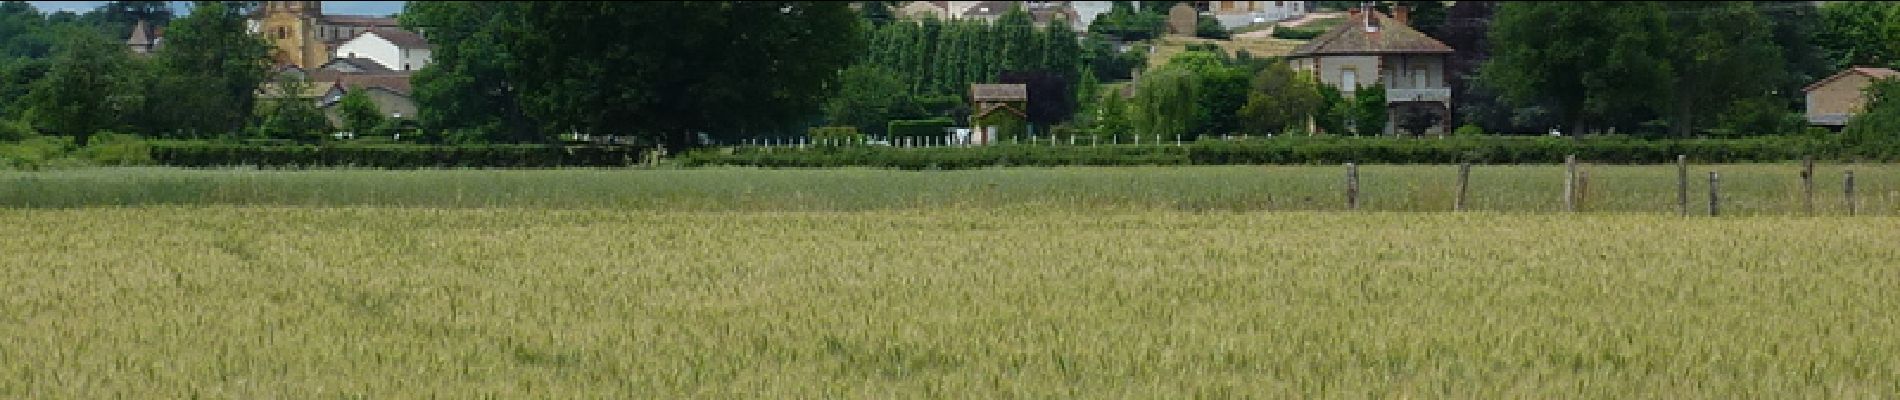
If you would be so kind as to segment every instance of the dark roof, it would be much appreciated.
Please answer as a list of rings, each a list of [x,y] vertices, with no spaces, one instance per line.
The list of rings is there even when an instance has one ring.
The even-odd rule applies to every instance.
[[[370,59],[357,57],[359,58],[337,58],[323,64],[320,68],[328,68],[334,64],[348,64],[353,66],[365,73],[390,73],[394,71]]]
[[[1822,79],[1803,88],[1804,92],[1811,91],[1819,87],[1849,75],[1862,75],[1876,79],[1900,76],[1900,72],[1886,68],[1862,67],[1854,67],[1842,71],[1838,73]]]
[[[384,39],[401,48],[432,48],[428,41],[418,34],[409,31],[398,29],[373,28],[364,31],[348,40],[353,40],[364,35],[373,34]]]
[[[1025,84],[971,84],[971,100],[979,102],[995,102],[1026,101],[1027,97]]]
[[[336,82],[350,90],[373,87],[380,87],[405,96],[410,95],[412,89],[410,79],[413,74],[406,72],[376,73],[348,73],[326,69],[320,69],[309,72],[309,80],[314,81],[325,81]]]
[[[1302,57],[1331,54],[1423,53],[1453,53],[1453,49],[1445,44],[1378,12],[1361,11],[1353,14],[1346,22],[1296,48],[1290,53],[1289,57]],[[1378,28],[1376,32],[1367,32],[1364,17],[1372,17],[1373,26]]]
[[[394,18],[359,15],[325,15],[320,18],[325,23],[331,25],[356,26],[389,27],[394,27],[399,26],[398,20]]]

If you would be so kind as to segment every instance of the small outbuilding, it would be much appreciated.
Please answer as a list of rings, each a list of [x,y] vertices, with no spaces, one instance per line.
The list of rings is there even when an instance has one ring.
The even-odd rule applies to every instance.
[[[1876,79],[1888,78],[1900,76],[1900,72],[1885,68],[1856,67],[1845,70],[1811,84],[1804,88],[1806,104],[1805,117],[1810,125],[1837,129],[1842,128],[1853,115],[1859,113],[1865,105],[1866,99],[1863,91]]]
[[[973,105],[970,120],[973,130],[969,140],[969,144],[993,144],[1001,138],[1022,135],[1027,128],[1027,90],[1025,84],[972,84],[970,95]]]

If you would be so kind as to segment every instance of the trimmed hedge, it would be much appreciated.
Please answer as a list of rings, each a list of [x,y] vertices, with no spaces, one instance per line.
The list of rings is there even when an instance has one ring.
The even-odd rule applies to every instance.
[[[387,168],[394,169],[419,168],[535,168],[589,166],[627,166],[636,164],[646,148],[632,147],[526,145],[476,145],[454,146],[406,144],[261,146],[211,142],[151,141],[151,158],[156,164],[185,167],[251,166],[287,168],[331,167]]]
[[[830,167],[854,166],[909,169],[953,169],[995,166],[1304,164],[1326,164],[1350,162],[1390,164],[1438,164],[1468,162],[1488,164],[1559,164],[1569,153],[1592,163],[1672,163],[1680,153],[1699,163],[1768,162],[1794,160],[1810,155],[1820,159],[1839,159],[1849,156],[1836,140],[1794,136],[1777,136],[1734,139],[1650,140],[1621,138],[1490,137],[1455,137],[1440,139],[1411,139],[1380,137],[1292,137],[1239,141],[1206,140],[1182,146],[1166,144],[1080,146],[1014,145],[926,148],[857,147],[815,149],[777,148],[739,148],[728,151],[694,151],[679,158],[687,166]]]
[[[1304,40],[1310,40],[1326,32],[1328,29],[1311,29],[1288,27],[1277,27],[1269,36],[1279,39]]]
[[[1558,163],[1569,153],[1593,163],[1672,163],[1680,153],[1696,163],[1769,162],[1799,159],[1808,155],[1828,159],[1841,157],[1843,151],[1835,141],[1805,137],[1765,136],[1739,139],[1648,140],[1630,138],[1482,137],[1452,137],[1441,139],[1416,139],[1333,137],[1291,138],[1237,142],[1199,142],[1190,153],[1194,164],[1272,164],[1341,163],[1434,164],[1468,162],[1488,164],[1521,164]]]
[[[895,120],[889,121],[887,131],[890,136],[895,138],[914,137],[942,137],[946,135],[946,129],[955,125],[954,121],[949,118],[932,118],[934,119],[911,120]]]

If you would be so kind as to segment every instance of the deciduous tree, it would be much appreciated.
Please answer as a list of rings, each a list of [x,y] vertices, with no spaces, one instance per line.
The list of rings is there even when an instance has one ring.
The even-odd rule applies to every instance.
[[[1290,127],[1303,126],[1319,106],[1320,97],[1316,82],[1309,75],[1296,72],[1283,62],[1271,62],[1253,77],[1246,104],[1240,109],[1239,117],[1243,118],[1242,127],[1247,133],[1260,135],[1285,132]]]

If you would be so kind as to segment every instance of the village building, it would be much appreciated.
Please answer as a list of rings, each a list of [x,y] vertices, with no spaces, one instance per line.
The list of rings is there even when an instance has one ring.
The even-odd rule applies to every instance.
[[[970,96],[973,112],[970,117],[970,121],[973,126],[969,144],[996,144],[1000,138],[1022,136],[1027,130],[1027,86],[1023,84],[971,84]]]
[[[152,24],[140,18],[135,24],[125,43],[135,56],[148,56],[156,52],[160,46],[164,27]]]
[[[1900,72],[1885,68],[1856,67],[1847,69],[1804,87],[1806,103],[1805,118],[1810,125],[1823,127],[1837,130],[1843,128],[1851,117],[1864,109],[1866,102],[1864,91],[1874,80],[1900,76]]]
[[[263,36],[271,45],[271,58],[277,65],[291,65],[308,68],[324,64],[335,57],[335,50],[345,42],[365,32],[376,29],[401,30],[395,18],[370,16],[344,15],[326,15],[322,13],[321,1],[265,1],[258,7],[248,24],[250,31]]]
[[[380,65],[383,69],[397,71],[412,71],[420,69],[429,63],[431,58],[432,48],[428,42],[418,34],[398,29],[383,29],[379,28],[364,31],[337,46],[334,55],[336,59],[360,59]]]
[[[1067,1],[911,1],[892,11],[897,18],[916,20],[931,18],[942,20],[977,20],[994,23],[1011,8],[1019,7],[1030,14],[1034,27],[1043,28],[1056,21],[1064,21],[1075,32],[1086,32],[1088,25],[1097,16],[1108,11],[1109,2]]]
[[[1213,17],[1225,29],[1236,29],[1256,24],[1266,24],[1303,17],[1310,9],[1310,2],[1302,1],[1195,1],[1194,8]]]
[[[1424,133],[1429,134],[1448,134],[1453,110],[1446,64],[1454,49],[1408,26],[1409,9],[1399,5],[1390,16],[1370,9],[1351,9],[1346,22],[1300,46],[1289,54],[1289,63],[1295,70],[1311,74],[1322,84],[1336,88],[1348,98],[1361,88],[1377,85],[1385,90],[1388,122],[1379,131],[1392,135],[1401,124],[1422,119],[1435,121]]]

